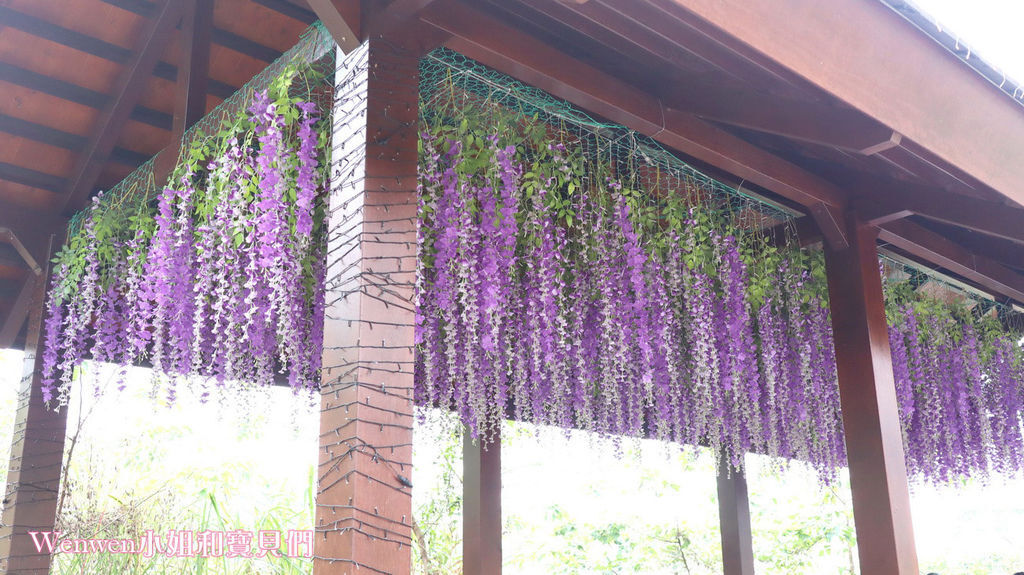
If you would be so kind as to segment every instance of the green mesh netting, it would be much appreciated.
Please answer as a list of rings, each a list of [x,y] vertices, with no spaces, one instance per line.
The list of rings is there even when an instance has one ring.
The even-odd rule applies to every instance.
[[[452,50],[440,48],[422,58],[420,66],[420,113],[425,121],[457,121],[457,116],[471,110],[486,113],[489,107],[497,105],[526,118],[535,118],[551,127],[552,132],[562,136],[568,135],[588,155],[626,164],[626,171],[637,188],[651,190],[699,190],[703,197],[733,214],[743,229],[757,229],[777,223],[790,221],[801,214],[759,196],[750,194],[708,176],[687,163],[652,139],[620,125],[598,119],[570,103],[487,67]],[[942,299],[959,301],[979,313],[997,313],[1006,321],[1024,326],[1017,311],[982,292],[911,260],[883,251],[881,257],[887,282],[913,281],[922,286],[928,283],[947,293]]]
[[[187,130],[181,145],[183,150],[188,148],[195,139],[218,134],[224,122],[242,112],[251,105],[254,94],[265,90],[288,69],[293,66],[300,67],[306,72],[291,88],[292,95],[306,99],[315,99],[328,108],[333,80],[335,44],[327,29],[318,21],[304,31],[297,43]],[[117,210],[127,214],[153,199],[165,183],[154,181],[154,157],[139,167],[112,188],[104,192],[101,204],[102,210]],[[88,207],[74,215],[68,224],[68,239],[78,233],[83,216],[89,212]]]
[[[620,163],[634,187],[647,190],[695,190],[706,200],[733,214],[740,228],[757,229],[791,220],[800,214],[784,206],[712,178],[687,163],[652,139],[620,125],[601,120],[567,102],[487,67],[449,49],[439,48],[422,58],[420,65],[420,114],[428,121],[447,120],[474,108],[486,112],[488,106],[499,105],[526,118],[535,118],[563,136],[567,136],[590,157]],[[306,77],[320,79],[314,82],[296,82],[292,88],[294,96],[316,99],[326,106],[330,102],[336,45],[323,24],[315,21],[302,35],[297,43],[189,129],[183,139],[182,148],[186,150],[195,138],[216,134],[225,120],[234,116],[249,106],[255,93],[266,89],[290,66],[302,66],[314,72]],[[101,207],[129,213],[154,198],[165,183],[155,181],[153,157],[104,194]],[[888,279],[926,278],[960,294],[982,309],[993,309],[1002,314],[1018,315],[1014,310],[928,268],[902,258],[882,254]],[[76,234],[88,208],[74,215],[69,223],[68,238]]]
[[[451,121],[447,117],[473,110],[486,114],[489,107],[498,106],[527,118],[534,118],[548,125],[560,139],[571,141],[587,157],[617,164],[621,168],[618,173],[628,179],[634,188],[668,194],[682,190],[700,195],[702,200],[732,213],[740,227],[751,229],[790,220],[799,214],[781,205],[713,179],[687,163],[652,139],[620,125],[600,120],[571,104],[482,65],[452,50],[440,48],[424,57],[420,65],[420,113],[428,121]]]

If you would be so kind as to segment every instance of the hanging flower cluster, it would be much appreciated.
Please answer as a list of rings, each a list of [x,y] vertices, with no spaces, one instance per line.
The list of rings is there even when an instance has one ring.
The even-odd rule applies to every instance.
[[[811,288],[807,254],[794,253],[794,260],[762,242],[759,252],[720,216],[685,198],[654,208],[617,178],[605,177],[585,191],[580,162],[561,144],[544,144],[528,151],[492,134],[481,138],[446,128],[423,133],[421,169],[421,267],[416,340],[420,348],[417,376],[417,401],[456,409],[473,434],[490,438],[505,417],[614,435],[645,436],[710,447],[730,453],[737,465],[748,450],[809,460],[826,472],[844,462],[830,321],[820,292]]]
[[[567,149],[549,131],[509,130],[483,119],[484,128],[438,123],[422,133],[420,170],[421,260],[418,295],[416,401],[455,410],[474,436],[493,438],[503,417],[618,436],[650,437],[711,447],[741,466],[743,453],[755,452],[808,461],[827,479],[846,462],[831,328],[821,254],[776,246],[739,227],[712,202],[700,200],[699,190],[682,189],[654,198],[635,188],[636,178]],[[1012,337],[997,329],[985,331],[941,313],[906,312],[893,315],[892,343],[900,410],[908,446],[907,461],[913,474],[938,482],[982,474],[991,469],[1012,473],[1022,469],[1022,351]]]
[[[891,303],[889,336],[900,416],[905,438],[906,457],[909,473],[938,482],[950,482],[959,478],[984,476],[993,471],[1008,475],[1018,473],[1024,460],[1024,438],[1020,419],[1024,411],[1024,360],[1018,338],[1006,333],[994,318],[977,323],[959,310],[918,298],[913,302]]]
[[[256,94],[249,109],[215,137],[195,142],[156,201],[155,214],[144,204],[132,218],[106,208],[100,194],[82,221],[81,230],[57,257],[44,328],[43,399],[65,402],[74,368],[86,358],[128,366],[149,361],[157,374],[167,375],[166,400],[173,403],[177,377],[200,376],[226,381],[270,383],[282,372],[295,389],[317,386],[322,342],[322,322],[314,317],[323,297],[322,202],[326,164],[323,127],[315,104],[289,97],[287,78],[277,85],[276,95]]]

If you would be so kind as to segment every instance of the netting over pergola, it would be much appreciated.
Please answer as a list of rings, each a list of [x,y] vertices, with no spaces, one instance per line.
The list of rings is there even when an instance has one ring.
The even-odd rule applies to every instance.
[[[322,108],[327,109],[331,100],[335,62],[335,43],[325,27],[318,20],[304,32],[295,45],[253,77],[235,92],[185,131],[179,147],[184,155],[196,141],[216,137],[230,120],[242,113],[252,104],[255,94],[266,91],[285,74],[291,71],[301,74],[302,80],[294,83],[290,91],[293,96],[317,101]],[[103,192],[102,208],[129,216],[156,198],[167,182],[156,182],[154,171],[155,163],[158,156],[154,156],[137,168],[112,188]],[[90,211],[86,209],[75,214],[68,226],[68,238],[72,237],[79,232],[82,217]],[[175,149],[163,153],[175,153]]]
[[[474,435],[490,437],[505,418],[711,447],[739,466],[746,451],[809,461],[827,478],[846,461],[822,250],[801,248],[796,233],[796,212],[738,184],[722,183],[650,139],[443,48],[419,59],[419,259],[417,291],[417,402],[456,410]],[[56,362],[65,372],[83,357],[147,359],[173,378],[192,375],[269,383],[277,370],[306,387],[316,386],[324,285],[342,280],[322,273],[317,254],[332,232],[313,225],[311,239],[294,239],[298,218],[325,217],[330,186],[325,154],[315,183],[300,157],[268,136],[266,121],[277,113],[265,93],[284,84],[289,99],[302,100],[315,114],[327,119],[350,94],[334,90],[335,57],[330,36],[315,24],[296,46],[187,132],[176,174],[165,188],[155,181],[151,160],[74,219],[70,237],[84,227],[88,238],[73,242],[52,308],[87,323],[99,309],[92,341],[78,328],[63,327],[63,339],[75,348]],[[1012,387],[1020,349],[992,323],[976,323],[993,307],[970,290],[950,299],[982,311],[973,319],[954,306],[921,305],[903,288],[890,309],[890,341],[908,367],[895,376],[906,436],[948,443],[946,458],[937,468],[928,463],[934,445],[910,457],[913,468],[942,481],[989,469],[988,456],[973,456],[1004,440],[1014,446],[990,457],[1009,472],[1020,439],[1018,402],[997,407]],[[889,257],[889,275],[899,285],[924,273],[898,257]],[[145,336],[131,348],[110,327],[132,316]],[[99,249],[92,240],[101,217],[121,236]],[[291,182],[319,195],[299,215]],[[122,253],[106,265],[75,265],[75,259]],[[326,139],[338,137],[338,125],[310,144],[326,154]],[[146,214],[146,233],[131,228],[134,214]],[[249,112],[246,135],[238,136],[237,120]],[[948,352],[962,354],[952,366],[939,361]],[[1002,432],[991,431],[986,422],[993,411]],[[132,302],[125,311],[115,300],[122,292]],[[92,291],[83,299],[74,294],[82,282]]]

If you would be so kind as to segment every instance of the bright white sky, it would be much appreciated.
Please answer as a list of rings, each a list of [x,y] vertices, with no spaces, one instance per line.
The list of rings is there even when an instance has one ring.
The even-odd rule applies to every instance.
[[[948,33],[958,37],[989,63],[1002,70],[1011,78],[1024,82],[1024,42],[1021,37],[1024,30],[1024,1],[1018,0],[913,0],[914,4],[940,22]]]

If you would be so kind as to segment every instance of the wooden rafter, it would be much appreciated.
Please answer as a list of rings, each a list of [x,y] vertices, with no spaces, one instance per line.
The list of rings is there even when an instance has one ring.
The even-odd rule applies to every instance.
[[[662,92],[663,99],[669,104],[709,120],[840,148],[874,153],[899,143],[892,130],[854,110],[772,95],[772,106],[764,106],[766,95],[750,91],[745,85],[766,74],[764,70],[746,59],[705,38],[701,41],[683,41],[663,27],[674,23],[657,16],[656,10],[633,3],[629,7],[609,5],[599,1],[574,4],[544,0],[525,0],[528,4],[550,17],[577,28],[593,29],[589,36],[602,43],[625,44],[647,52],[673,67],[693,68],[695,59],[727,71],[737,70],[739,77],[733,76],[718,79],[714,84],[701,81],[670,82]]]
[[[901,137],[890,129],[854,110],[782,98],[749,91],[740,86],[721,86],[698,82],[685,82],[674,86],[666,91],[674,105],[708,120],[810,143],[829,146],[852,151],[865,155],[872,155],[899,145]]]
[[[109,95],[41,74],[0,61],[0,80],[31,89],[95,109],[102,109],[108,105],[110,101]],[[131,119],[162,129],[170,129],[171,115],[143,106],[137,106],[131,113]]]
[[[523,80],[591,111],[636,130],[688,155],[710,164],[807,207],[821,203],[837,208],[845,207],[845,195],[832,184],[752,145],[690,114],[667,107],[658,98],[536,40],[466,4],[445,2],[435,4],[421,15],[423,20],[452,34],[449,46],[485,64]]]
[[[859,0],[667,0],[644,0],[644,2],[670,5],[674,14],[704,27],[710,35],[739,39],[764,57],[793,71],[815,86],[891,128],[951,166],[1023,205],[1024,164],[1019,156],[1024,146],[1024,117],[1018,104],[882,3]]]
[[[73,151],[80,151],[86,144],[86,137],[27,121],[14,117],[0,114],[0,131],[16,136],[56,147]],[[140,165],[149,159],[148,155],[115,146],[111,153],[110,159],[132,167]]]
[[[0,328],[0,349],[13,347],[15,341],[29,314],[30,305],[37,283],[42,279],[34,274],[29,274],[23,281],[18,295]]]
[[[41,172],[20,166],[4,162],[0,162],[0,180],[4,180],[56,193],[60,193],[66,188],[66,180],[58,176]]]
[[[1024,210],[999,203],[981,200],[935,189],[905,184],[896,185],[883,182],[862,183],[859,187],[860,209],[872,223],[883,223],[915,214],[934,220],[1020,243],[1024,243]]]
[[[939,234],[907,220],[898,220],[880,226],[879,239],[917,257],[945,268],[975,283],[988,291],[1014,300],[1019,303],[1024,303],[1024,276],[988,258],[975,253]]]
[[[306,24],[311,24],[317,20],[316,14],[310,10],[302,0],[254,0],[255,3],[262,5],[281,14],[300,21]]]
[[[277,59],[282,53],[273,48],[221,28],[213,27],[211,38],[214,43],[258,60],[268,63]],[[148,18],[152,18],[158,14],[157,4],[144,0],[102,0],[107,3]],[[182,0],[176,0],[179,5]]]
[[[877,226],[883,249],[888,244],[912,256],[920,262],[927,262],[933,266],[940,266],[974,283],[979,289],[1003,299],[1008,298],[1024,304],[1024,276],[994,258],[983,255],[909,220],[888,221]],[[778,243],[784,242],[788,229],[796,229],[801,246],[808,246],[822,241],[824,237],[817,223],[809,216],[797,218],[793,224],[780,224],[765,232]]]
[[[185,0],[182,24],[182,58],[177,80],[173,130],[172,134],[179,140],[186,130],[205,115],[207,89],[209,82],[210,49],[213,17],[213,0]]]
[[[41,255],[39,253],[33,254],[12,229],[7,227],[0,227],[0,241],[9,244],[18,253],[29,272],[23,280],[19,293],[14,303],[0,327],[0,348],[11,347],[28,316],[36,287],[39,281],[43,281],[43,270],[36,258]]]
[[[79,158],[72,176],[69,180],[61,212],[73,212],[83,207],[124,125],[142,94],[145,84],[160,56],[181,16],[182,3],[175,0],[164,0],[158,18],[146,21],[142,40],[133,59],[123,73],[114,92],[114,98],[104,110],[88,143]]]
[[[776,83],[786,93],[798,94],[801,90],[799,78],[783,67],[764,58],[759,58],[744,44],[736,42],[726,42],[708,35],[703,31],[676,20],[651,3],[635,0],[593,0],[594,7],[588,7],[591,1],[575,8],[584,14],[590,11],[590,15],[595,21],[602,22],[616,17],[624,21],[642,24],[647,30],[646,34],[656,37],[673,44],[679,49],[691,52],[734,79],[758,82],[764,81]]]
[[[436,0],[392,0],[382,9],[369,15],[366,30],[366,36],[380,37],[387,36],[398,37],[394,32],[411,21],[418,14],[432,4]]]
[[[132,56],[131,50],[33,16],[22,13],[10,8],[0,6],[0,21],[11,27],[33,35],[103,59],[122,64],[128,62]],[[210,93],[224,99],[230,96],[238,89],[233,85],[211,79],[208,84]],[[170,81],[176,81],[178,70],[176,66],[160,61],[154,68],[154,76]]]
[[[310,7],[331,34],[335,41],[344,53],[349,53],[361,44],[361,39],[359,26],[360,10],[360,2],[344,2],[340,0],[306,0]]]
[[[179,160],[184,136],[188,129],[205,115],[213,15],[213,0],[184,0],[180,66],[176,87],[174,117],[170,142],[166,149],[159,154],[154,163],[154,180],[159,183],[164,182]]]

